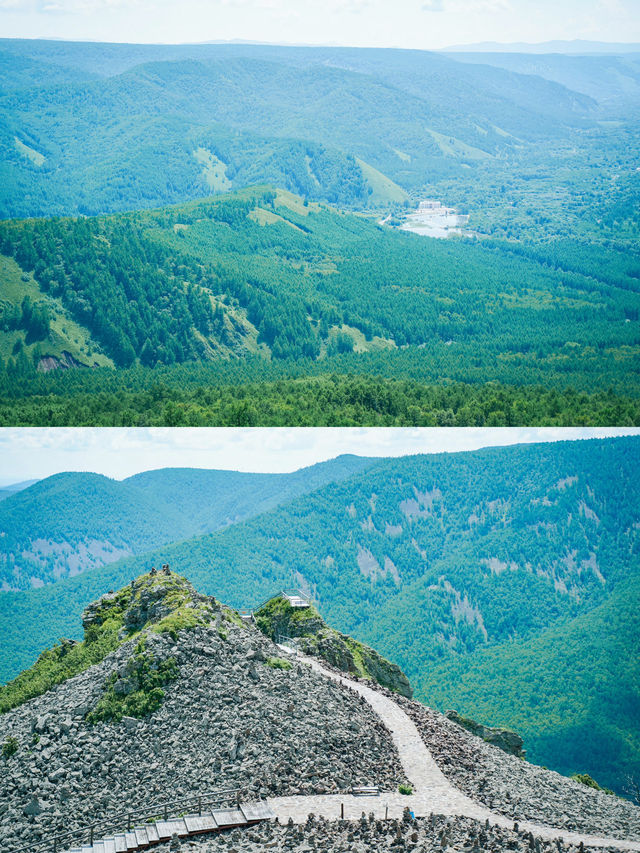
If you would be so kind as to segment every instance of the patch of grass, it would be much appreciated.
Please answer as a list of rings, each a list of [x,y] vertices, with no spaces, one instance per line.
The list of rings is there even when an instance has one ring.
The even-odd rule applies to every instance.
[[[152,631],[156,633],[164,633],[169,634],[174,641],[177,640],[179,632],[183,630],[191,630],[200,625],[206,624],[206,620],[196,609],[184,607],[174,611],[159,622],[157,625],[153,626]]]
[[[403,795],[413,795],[413,790],[411,785],[402,783],[398,787],[399,793]]]
[[[371,199],[374,202],[386,203],[391,202],[403,202],[409,198],[408,193],[388,177],[364,161],[356,157],[356,161],[372,190]]]
[[[241,618],[237,611],[227,607],[223,607],[223,617],[226,621],[236,625],[240,627],[245,627],[244,623]]]
[[[146,651],[145,642],[141,641],[136,647],[134,654],[127,663],[125,675],[120,678],[117,672],[112,673],[107,680],[104,694],[93,710],[85,716],[90,725],[102,722],[119,722],[125,716],[141,718],[150,714],[159,708],[164,697],[163,686],[177,678],[179,674],[176,659],[171,657],[159,662],[151,652]],[[133,686],[132,692],[122,692]]]
[[[275,669],[286,670],[291,670],[292,666],[291,662],[281,658],[277,657],[269,657],[266,662],[266,665],[270,667]]]
[[[440,149],[445,155],[466,160],[491,160],[493,156],[482,150],[469,145],[453,137],[447,136],[430,129],[428,131]]]
[[[257,207],[248,214],[248,218],[256,222],[262,226],[273,225],[279,223],[283,223],[288,226],[299,232],[304,233],[296,224],[278,214],[260,207]]]

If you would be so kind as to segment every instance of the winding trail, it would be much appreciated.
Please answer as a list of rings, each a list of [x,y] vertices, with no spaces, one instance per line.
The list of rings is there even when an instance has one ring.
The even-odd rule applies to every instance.
[[[414,723],[398,704],[372,688],[326,669],[316,660],[300,654],[297,659],[311,666],[313,670],[356,691],[366,700],[390,732],[406,775],[413,787],[414,793],[408,796],[393,792],[367,797],[344,794],[297,796],[270,798],[268,802],[282,824],[291,818],[295,823],[304,823],[310,813],[332,820],[340,818],[343,807],[345,819],[358,819],[363,812],[373,812],[377,818],[401,817],[404,808],[409,807],[416,816],[428,816],[432,813],[465,816],[495,825],[513,828],[514,821],[487,808],[469,798],[450,783],[439,768],[423,741]],[[560,838],[566,843],[597,847],[613,847],[623,850],[640,851],[640,842],[573,832],[525,821],[518,821],[519,829],[548,840]],[[283,647],[283,651],[291,653],[290,649]]]

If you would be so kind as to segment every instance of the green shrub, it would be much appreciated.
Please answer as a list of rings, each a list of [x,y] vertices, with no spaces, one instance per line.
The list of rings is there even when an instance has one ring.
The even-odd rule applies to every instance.
[[[284,659],[277,657],[271,657],[267,659],[266,664],[268,666],[275,669],[285,670],[289,670],[292,668],[292,664],[288,661]]]
[[[116,692],[115,686],[119,679],[117,673],[112,673],[105,685],[105,692],[94,709],[87,714],[86,718],[89,723],[94,724],[101,722],[119,722],[125,716],[141,718],[154,712],[159,708],[164,697],[162,686],[176,679],[179,673],[176,660],[172,657],[158,663],[152,653],[144,651],[146,643],[144,639],[137,644],[134,654],[127,664],[126,678],[135,684],[136,689],[126,695]]]
[[[589,774],[585,773],[578,773],[570,775],[572,779],[586,786],[596,790],[603,790],[600,786]]]
[[[63,640],[59,644],[43,652],[33,666],[23,672],[12,681],[0,688],[0,713],[3,713],[35,697],[43,694],[56,685],[72,677],[103,660],[106,655],[117,648],[120,642],[117,635],[120,626],[108,622],[100,626],[91,626],[92,630],[87,630],[85,642],[73,644]]]
[[[17,751],[19,746],[18,740],[13,736],[9,735],[5,740],[2,746],[2,754],[5,759],[7,759],[14,755]]]
[[[607,788],[601,787],[588,773],[578,773],[570,775],[572,779],[592,789],[616,796],[615,792]]]
[[[401,783],[398,788],[399,793],[405,795],[409,795],[413,794],[413,790],[411,785],[403,783]]]

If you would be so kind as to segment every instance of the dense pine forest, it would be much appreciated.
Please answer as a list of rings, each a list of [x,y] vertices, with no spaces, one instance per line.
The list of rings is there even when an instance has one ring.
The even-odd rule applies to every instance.
[[[564,65],[549,57],[535,76],[524,58],[472,57],[410,51],[223,45],[149,46],[1,40],[0,50],[0,311],[0,422],[6,424],[142,425],[147,424],[594,424],[637,423],[640,290],[638,132],[638,71],[634,57],[575,57]],[[424,199],[436,199],[469,218],[462,234],[442,241],[402,231],[406,216]],[[373,399],[366,384],[381,387]]]
[[[388,397],[399,397],[399,379],[410,381],[413,389],[400,405],[381,403],[326,415],[344,423],[391,418],[391,422],[435,423],[441,418],[426,386],[443,381],[471,384],[464,404],[455,406],[453,423],[512,423],[535,422],[636,423],[636,385],[628,380],[637,361],[638,271],[640,256],[632,251],[557,240],[551,245],[521,245],[498,241],[433,241],[385,228],[368,219],[335,211],[267,187],[179,207],[109,217],[15,221],[0,224],[0,249],[41,298],[4,309],[4,329],[14,343],[0,379],[3,396],[0,416],[7,423],[41,423],[48,417],[73,423],[158,423],[166,408],[146,405],[143,393],[163,385],[175,405],[167,423],[279,423],[289,415],[270,379],[288,379],[291,393],[315,386],[291,384],[296,375],[341,373],[343,389],[353,385],[344,373],[372,373],[388,379]],[[42,375],[50,316],[64,329],[67,317],[86,332],[88,342],[77,363],[135,368],[131,375],[107,368]],[[554,412],[530,386],[553,386],[561,402],[573,388],[576,403]],[[505,385],[509,411],[490,420],[495,389],[486,387],[487,380]],[[249,381],[253,373],[250,408],[244,416],[236,380]],[[303,423],[314,422],[319,408],[310,397],[299,415]],[[170,365],[211,362],[211,369],[171,372]],[[536,396],[542,405],[537,412],[524,411]],[[100,392],[121,392],[115,404]],[[612,402],[623,419],[610,420]]]

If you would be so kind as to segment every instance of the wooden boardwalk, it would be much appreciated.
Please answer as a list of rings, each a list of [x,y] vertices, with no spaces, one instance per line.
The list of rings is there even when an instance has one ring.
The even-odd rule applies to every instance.
[[[192,814],[155,821],[126,831],[74,847],[67,848],[59,853],[125,853],[146,850],[157,844],[169,841],[175,834],[180,838],[187,838],[203,834],[232,828],[249,826],[276,816],[269,805],[264,802],[241,803],[237,807],[208,810],[203,810],[201,814]]]

